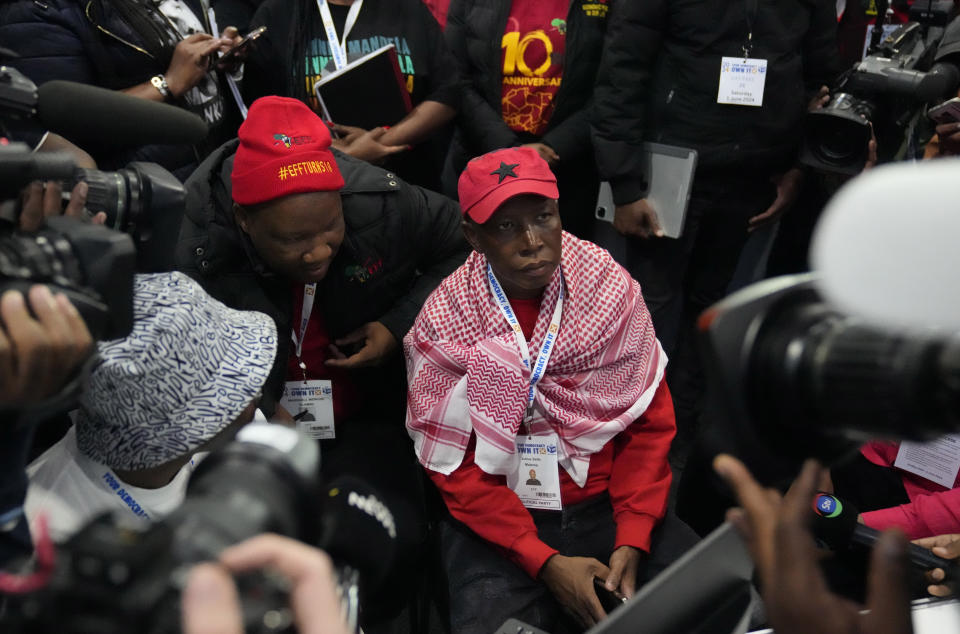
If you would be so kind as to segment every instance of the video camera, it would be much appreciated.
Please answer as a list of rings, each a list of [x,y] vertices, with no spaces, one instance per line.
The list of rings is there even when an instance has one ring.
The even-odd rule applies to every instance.
[[[938,0],[934,2],[916,2],[910,12],[911,22],[898,28],[881,42],[876,38],[869,55],[843,74],[831,91],[832,98],[823,108],[808,113],[800,162],[817,169],[842,174],[853,175],[861,172],[867,159],[872,126],[877,138],[881,161],[892,159],[904,144],[904,136],[911,122],[926,102],[954,96],[960,83],[960,69],[949,63],[932,63],[944,33],[943,27],[953,14],[953,0]],[[880,35],[881,19],[873,33]]]
[[[768,482],[797,473],[793,468],[809,455],[834,464],[869,439],[926,439],[960,431],[960,295],[956,281],[960,252],[954,246],[960,218],[955,212],[960,189],[960,159],[886,164],[850,181],[830,200],[814,231],[809,255],[815,274],[768,279],[731,295],[702,313],[697,323],[710,403],[704,415],[712,418],[707,428],[707,446],[743,457],[758,476]]]
[[[105,212],[107,216],[106,226],[131,235],[137,245],[137,267],[140,272],[159,272],[173,269],[171,246],[176,243],[185,206],[186,192],[179,180],[160,166],[152,163],[132,162],[124,168],[113,172],[77,168],[68,153],[33,153],[26,145],[14,143],[0,149],[0,200],[12,200],[30,181],[61,181],[68,192],[78,180],[87,182],[89,188],[86,207],[93,212]],[[14,68],[0,65],[0,122],[17,121],[33,122],[39,118],[40,92],[36,85]],[[55,89],[61,84],[68,88],[46,93],[52,95],[48,102],[60,103],[73,97],[74,85],[64,82],[52,82],[43,86]],[[100,94],[100,89],[81,87],[81,91],[92,90],[92,100],[99,98],[106,109],[119,109],[126,96],[110,94],[106,100]],[[73,98],[83,98],[84,93]],[[121,103],[114,103],[119,96]]]
[[[359,610],[360,591],[376,585],[393,560],[395,545],[391,514],[371,493],[358,490],[354,483],[342,480],[322,495],[319,480],[319,451],[316,443],[289,427],[253,422],[239,432],[236,441],[204,458],[191,478],[184,504],[168,518],[153,524],[128,514],[104,515],[91,522],[60,548],[55,568],[45,588],[35,592],[10,598],[8,612],[9,631],[31,633],[101,634],[136,632],[143,634],[163,634],[180,631],[180,595],[191,567],[198,562],[214,560],[226,547],[268,531],[324,547],[336,563],[344,616],[355,631]],[[240,576],[238,583],[246,633],[290,631],[293,623],[285,583],[268,573]]]
[[[79,310],[95,339],[113,339],[126,336],[132,328],[132,281],[135,270],[147,273],[172,269],[172,245],[176,243],[186,195],[184,186],[171,174],[156,164],[135,162],[120,170],[112,172],[77,168],[70,154],[57,152],[34,152],[24,143],[10,143],[0,147],[0,214],[6,225],[0,232],[0,291],[15,288],[25,292],[32,284],[48,284],[56,292],[63,292]],[[86,224],[66,218],[47,219],[45,228],[33,235],[16,234],[18,197],[22,189],[34,181],[60,181],[68,192],[80,180],[88,183],[87,209],[107,214],[106,228]],[[38,88],[14,68],[2,66],[0,70],[0,123],[32,119],[37,115]]]
[[[786,460],[795,463],[812,456],[827,464],[834,464],[855,452],[862,443],[873,438],[928,439],[960,429],[960,339],[889,332],[837,311],[823,300],[816,288],[814,274],[770,278],[733,294],[704,312],[698,323],[708,383],[729,434],[736,437],[752,466],[768,463],[772,469]]]

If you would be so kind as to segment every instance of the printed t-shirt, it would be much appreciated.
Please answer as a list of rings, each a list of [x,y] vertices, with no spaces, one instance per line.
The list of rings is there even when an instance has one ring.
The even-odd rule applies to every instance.
[[[502,118],[512,130],[540,136],[545,132],[554,108],[554,98],[562,82],[566,36],[566,18],[570,3],[565,0],[543,0],[535,2],[513,1],[502,43]]]

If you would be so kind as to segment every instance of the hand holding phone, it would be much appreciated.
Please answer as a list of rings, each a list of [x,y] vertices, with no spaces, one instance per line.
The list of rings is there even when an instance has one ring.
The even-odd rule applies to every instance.
[[[247,55],[250,48],[256,40],[267,30],[267,26],[261,26],[248,33],[238,44],[231,48],[221,56],[217,62],[217,67],[221,69],[232,70],[241,64]]]
[[[625,603],[627,598],[617,591],[611,591],[606,588],[605,581],[598,577],[594,577],[594,590],[605,612],[609,614],[615,609]]]

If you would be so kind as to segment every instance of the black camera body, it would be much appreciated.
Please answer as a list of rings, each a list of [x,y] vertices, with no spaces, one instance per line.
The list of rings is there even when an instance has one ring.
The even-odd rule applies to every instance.
[[[910,123],[927,102],[955,95],[960,82],[960,69],[949,63],[932,63],[943,34],[943,28],[917,21],[899,27],[879,44],[876,50],[843,74],[831,91],[832,99],[822,108],[808,113],[801,151],[801,163],[818,169],[839,174],[854,175],[862,171],[868,157],[868,143],[871,137],[871,126],[877,138],[881,161],[892,159],[904,144],[904,135]],[[939,24],[942,20],[939,12],[930,11],[931,20]],[[928,14],[916,13],[914,17]]]
[[[136,632],[143,634],[167,634],[180,631],[180,596],[190,568],[197,562],[215,559],[224,548],[267,531],[311,542],[320,534],[319,451],[315,442],[290,428],[254,422],[241,431],[236,441],[202,460],[191,479],[184,504],[164,521],[154,523],[127,515],[102,515],[83,528],[58,550],[56,567],[47,586],[36,593],[10,598],[7,621],[11,632],[33,633],[102,634]],[[284,582],[267,574],[241,576],[239,588],[247,633],[288,631],[293,622]]]
[[[812,274],[771,278],[736,292],[702,313],[697,324],[712,410],[722,415],[713,427],[736,446],[723,448],[746,458],[760,478],[765,473],[788,472],[808,456],[827,464],[835,464],[855,452],[862,443],[875,438],[924,440],[960,429],[960,339],[891,332],[865,324],[862,320],[840,313],[821,299]]]

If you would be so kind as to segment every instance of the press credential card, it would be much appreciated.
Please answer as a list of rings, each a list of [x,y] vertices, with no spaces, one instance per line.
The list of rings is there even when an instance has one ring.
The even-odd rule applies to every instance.
[[[751,106],[762,107],[767,67],[767,59],[745,59],[741,57],[722,57],[717,103],[725,104]]]
[[[332,383],[328,380],[312,380],[310,381],[286,381],[284,391],[280,404],[284,407],[297,419],[297,428],[313,439],[335,439],[334,417],[332,397]]]
[[[508,477],[508,486],[517,494],[524,506],[530,509],[547,510],[562,510],[560,490],[556,433],[555,434],[518,436],[517,445],[519,464],[517,472]]]
[[[894,466],[939,484],[947,488],[953,488],[960,466],[960,435],[946,435],[929,443],[921,443],[902,441],[895,461]]]

